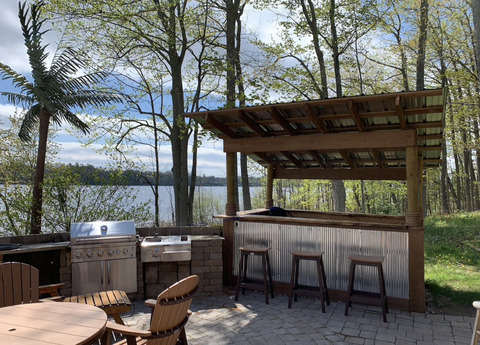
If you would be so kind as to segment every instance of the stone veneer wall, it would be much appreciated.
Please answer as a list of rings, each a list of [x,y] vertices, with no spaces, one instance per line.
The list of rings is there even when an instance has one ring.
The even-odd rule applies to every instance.
[[[223,238],[218,235],[222,232],[220,228],[204,227],[172,227],[168,228],[140,228],[136,230],[141,237],[157,235],[192,235],[192,257],[191,261],[179,262],[165,262],[143,263],[140,260],[140,248],[137,252],[137,259],[138,263],[137,270],[138,281],[137,298],[139,299],[156,298],[157,295],[169,286],[181,279],[193,274],[198,275],[200,279],[199,286],[199,293],[221,293],[223,289]]]

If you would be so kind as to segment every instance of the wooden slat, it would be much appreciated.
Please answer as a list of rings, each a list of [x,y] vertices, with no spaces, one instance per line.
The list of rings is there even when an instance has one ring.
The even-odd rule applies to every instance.
[[[397,96],[395,100],[395,106],[397,111],[397,115],[399,119],[400,125],[402,129],[406,129],[407,128],[404,111],[403,108],[401,97],[402,96],[398,95]]]
[[[106,298],[107,300],[103,302],[108,304],[109,305],[116,304],[116,299],[114,294],[113,291],[107,291],[105,292]]]
[[[371,152],[373,157],[374,157],[375,162],[378,164],[379,168],[384,168],[384,164],[381,159],[379,152],[375,150],[372,150]]]
[[[266,131],[261,127],[247,115],[244,111],[240,110],[239,113],[239,119],[246,124],[249,128],[260,136],[260,137],[264,137],[269,136],[268,132]]]
[[[238,137],[236,136],[238,135],[221,122],[215,118],[213,114],[208,113],[206,117],[206,121],[213,126],[218,129],[226,135],[232,138]]]
[[[356,168],[356,166],[355,162],[348,154],[345,150],[340,150],[339,152],[342,157],[345,161],[352,169]]]
[[[321,133],[328,133],[328,129],[326,127],[324,123],[324,119],[317,115],[310,104],[305,106],[306,110],[306,113],[308,117],[309,120],[314,123],[314,124],[318,129]]]
[[[354,100],[349,100],[348,105],[351,115],[358,128],[358,130],[362,132],[365,131],[365,126],[360,116],[357,108],[353,101]]]
[[[292,163],[299,168],[304,168],[305,166],[299,159],[295,158],[293,154],[290,152],[284,151],[280,152]]]
[[[271,107],[270,114],[272,117],[277,123],[279,125],[289,134],[293,136],[297,135],[298,133],[295,128],[293,128],[289,122],[281,115],[275,107]]]
[[[326,166],[326,161],[324,157],[323,157],[317,152],[313,150],[310,150],[309,153],[316,162],[320,163],[321,166],[325,168]]]

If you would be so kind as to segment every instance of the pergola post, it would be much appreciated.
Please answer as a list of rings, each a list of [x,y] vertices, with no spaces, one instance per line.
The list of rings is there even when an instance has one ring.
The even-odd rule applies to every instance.
[[[227,182],[227,201],[225,211],[226,216],[232,216],[236,215],[236,208],[237,206],[235,202],[235,174],[236,154],[232,152],[227,152],[226,155]]]
[[[412,312],[418,312],[423,313],[425,309],[424,254],[424,238],[423,215],[421,211],[421,183],[423,166],[419,163],[423,162],[418,157],[418,146],[406,147],[407,192],[408,206],[408,212],[406,215],[406,224],[409,228],[408,234],[409,248],[409,310]]]
[[[266,197],[265,208],[269,208],[273,207],[273,188],[274,174],[274,170],[272,164],[268,164],[267,169],[267,180],[266,193]]]
[[[235,191],[235,175],[236,153],[232,152],[226,153],[227,187],[227,202],[225,208],[225,216],[231,216],[223,219],[223,235],[224,239],[223,248],[224,285],[229,286],[233,285],[234,281],[233,276],[233,265],[234,233],[234,224],[235,222],[233,216],[237,215],[236,214]]]

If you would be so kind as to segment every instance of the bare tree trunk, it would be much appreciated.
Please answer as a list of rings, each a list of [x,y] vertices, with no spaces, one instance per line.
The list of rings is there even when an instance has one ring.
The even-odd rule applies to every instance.
[[[245,92],[243,80],[243,76],[242,67],[240,59],[241,43],[242,26],[241,17],[245,3],[242,5],[239,4],[237,12],[236,25],[236,36],[235,57],[235,61],[236,79],[238,86],[238,92],[239,106],[241,107],[245,106]],[[246,154],[242,153],[240,155],[241,177],[242,185],[243,207],[244,210],[248,210],[252,209],[249,179],[248,170],[248,158]],[[239,2],[242,0],[238,0]]]
[[[474,39],[475,45],[474,43],[477,71],[478,78],[480,81],[480,0],[471,0],[472,13],[474,28]]]
[[[428,0],[421,0],[420,7],[420,23],[419,32],[418,51],[416,69],[416,90],[419,91],[424,89],[425,64],[426,46],[427,41],[428,21]]]
[[[471,154],[469,149],[465,147],[463,152],[464,160],[464,165],[465,187],[466,210],[467,211],[469,212],[472,211],[472,200],[471,181],[470,172],[471,158]],[[466,132],[463,128],[462,131],[462,139],[465,144],[467,141],[467,137]]]
[[[475,176],[475,172],[473,168],[473,163],[472,166],[472,172],[476,183],[474,184],[475,206],[475,210],[479,210],[480,208],[480,194],[479,190],[480,176],[480,152],[477,148],[476,153],[476,165],[477,173]],[[480,134],[478,120],[474,119],[474,131],[475,141],[476,143],[480,143]]]
[[[301,0],[300,3],[302,7],[302,11],[310,29],[312,34],[312,40],[315,52],[319,66],[322,90],[322,94],[318,96],[323,99],[328,97],[328,85],[327,76],[323,52],[321,48],[316,13],[316,7],[312,0]]]
[[[193,209],[195,193],[196,183],[196,177],[198,157],[197,152],[198,151],[196,143],[198,142],[198,126],[195,127],[193,134],[193,141],[194,143],[192,153],[192,164],[190,180],[189,203],[189,219],[188,224],[193,224],[194,221],[193,216]]]
[[[334,204],[334,210],[338,212],[345,212],[346,195],[344,183],[342,180],[332,180],[333,194],[334,200],[333,198]]]

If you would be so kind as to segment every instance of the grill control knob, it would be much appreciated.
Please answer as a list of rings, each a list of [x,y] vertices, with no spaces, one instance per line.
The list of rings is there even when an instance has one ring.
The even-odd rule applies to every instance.
[[[98,255],[99,256],[103,256],[104,255],[104,251],[103,250],[99,250]]]
[[[123,251],[124,254],[127,254],[129,250],[127,249],[129,248],[124,248]]]
[[[108,255],[112,256],[114,254],[114,250],[112,249],[111,248],[108,252]]]
[[[119,254],[121,253],[121,250],[119,249],[117,249],[116,253]]]
[[[93,252],[92,251],[88,251],[87,253],[87,257],[92,257],[93,256]]]
[[[81,252],[77,252],[75,256],[78,258],[82,257],[82,253]]]

